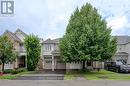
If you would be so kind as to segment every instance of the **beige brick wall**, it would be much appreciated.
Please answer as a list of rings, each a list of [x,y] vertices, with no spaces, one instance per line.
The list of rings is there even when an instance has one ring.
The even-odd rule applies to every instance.
[[[10,37],[9,34],[5,34],[8,38],[9,36],[9,39],[13,44],[13,48],[14,46],[15,51],[19,52],[19,48],[20,46],[19,42],[16,41]],[[13,62],[13,68],[17,68],[18,66],[18,60],[16,59],[17,60]]]

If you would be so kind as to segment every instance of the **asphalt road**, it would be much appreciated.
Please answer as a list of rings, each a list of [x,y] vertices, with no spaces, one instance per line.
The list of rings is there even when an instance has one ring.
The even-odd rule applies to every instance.
[[[112,81],[108,80],[100,80],[96,81],[82,80],[83,81],[79,80],[69,80],[71,81],[63,80],[0,80],[0,86],[130,86],[130,81],[121,81],[121,80],[119,81],[115,80],[117,81],[110,80]]]

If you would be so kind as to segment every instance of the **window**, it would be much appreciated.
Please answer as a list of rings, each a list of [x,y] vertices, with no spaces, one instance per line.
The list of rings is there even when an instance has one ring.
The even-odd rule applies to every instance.
[[[51,45],[45,45],[45,50],[47,51],[51,51],[52,49]]]
[[[25,50],[23,48],[23,44],[20,44],[20,51],[21,51]]]
[[[44,57],[44,59],[52,59],[52,57]]]
[[[53,61],[50,60],[46,61],[46,63],[53,63],[51,62]]]
[[[56,62],[58,63],[64,63],[64,62],[60,60],[58,61]]]

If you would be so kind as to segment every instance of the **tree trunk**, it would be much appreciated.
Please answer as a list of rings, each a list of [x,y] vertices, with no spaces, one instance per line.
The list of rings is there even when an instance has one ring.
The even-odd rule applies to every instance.
[[[4,62],[2,62],[2,73],[4,73]]]
[[[83,61],[82,68],[84,71],[85,69],[85,61]]]

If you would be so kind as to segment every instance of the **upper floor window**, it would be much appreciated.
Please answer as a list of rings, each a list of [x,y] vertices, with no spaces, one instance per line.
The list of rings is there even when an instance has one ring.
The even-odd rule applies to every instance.
[[[20,51],[23,51],[23,44],[20,44]]]
[[[52,49],[51,45],[45,45],[45,50],[47,51],[51,51]]]
[[[54,46],[54,50],[59,50],[59,48],[58,44],[55,44]]]

